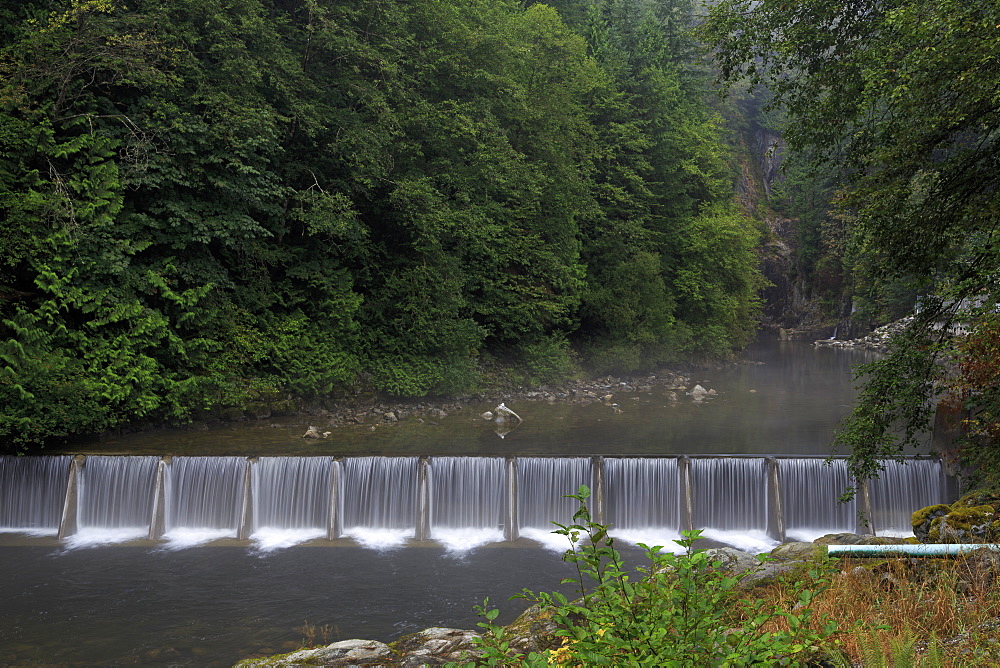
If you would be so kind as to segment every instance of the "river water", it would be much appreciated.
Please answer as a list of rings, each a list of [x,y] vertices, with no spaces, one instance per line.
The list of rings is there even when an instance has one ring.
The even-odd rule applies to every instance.
[[[506,600],[521,589],[550,590],[570,572],[557,553],[564,546],[523,529],[517,540],[462,543],[434,540],[373,544],[345,529],[336,540],[311,540],[292,547],[229,538],[201,545],[142,540],[110,545],[0,532],[0,584],[5,598],[0,610],[0,665],[230,665],[241,657],[295,650],[305,639],[317,642],[359,637],[386,640],[431,626],[475,627],[473,606],[487,597],[503,611],[499,622],[509,621],[526,603]],[[676,471],[679,455],[694,456],[691,477],[710,476],[715,461],[700,455],[826,456],[835,425],[849,408],[854,395],[850,366],[871,359],[868,352],[813,347],[804,343],[763,341],[746,350],[745,363],[698,373],[691,380],[719,393],[709,400],[669,402],[664,390],[642,393],[613,392],[615,404],[574,405],[524,401],[509,403],[525,420],[502,439],[477,414],[488,407],[472,408],[432,421],[411,419],[392,426],[339,428],[327,441],[305,441],[302,420],[272,420],[201,431],[163,431],[79,444],[64,453],[216,456],[223,465],[239,466],[223,456],[261,456],[270,467],[298,465],[298,459],[266,459],[275,456],[431,455],[438,480],[444,480],[455,457],[525,457],[521,475],[550,463],[530,456],[578,456],[560,466],[588,466],[590,454],[614,458],[608,476],[626,476],[633,460],[615,456],[665,457],[659,468]],[[633,503],[625,491],[608,493],[610,515]],[[343,474],[369,460],[348,458]],[[440,512],[442,535],[451,509]],[[628,556],[638,557],[638,549],[623,545]],[[723,492],[738,499],[731,482]],[[789,518],[805,511],[790,507]]]

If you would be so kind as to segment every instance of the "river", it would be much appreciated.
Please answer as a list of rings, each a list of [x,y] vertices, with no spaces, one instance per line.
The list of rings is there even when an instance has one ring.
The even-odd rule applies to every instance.
[[[595,480],[594,467],[600,468],[609,518],[629,541],[626,529],[660,523],[677,528],[684,513],[673,486],[664,500],[632,496],[636,489],[684,473],[695,510],[686,521],[716,527],[716,539],[750,549],[766,549],[774,543],[766,485],[745,494],[735,470],[763,480],[770,465],[782,474],[783,521],[803,531],[818,523],[827,529],[853,528],[855,510],[834,504],[842,485],[834,476],[820,499],[813,478],[795,475],[816,476],[819,456],[828,454],[832,432],[854,397],[850,366],[871,359],[871,352],[813,347],[805,343],[763,341],[747,349],[744,363],[698,373],[691,379],[718,394],[698,403],[683,395],[673,403],[662,388],[640,393],[613,391],[614,401],[584,405],[523,401],[509,403],[525,420],[502,438],[478,414],[489,406],[470,408],[433,421],[411,418],[398,425],[339,428],[325,441],[306,441],[302,419],[270,420],[195,431],[158,431],[74,445],[64,453],[147,455],[154,471],[161,455],[174,456],[169,469],[179,480],[180,462],[232,464],[235,497],[241,470],[254,477],[255,504],[265,497],[265,467],[323,463],[345,487],[358,467],[384,461],[405,466],[428,466],[436,482],[427,486],[440,509],[429,515],[428,539],[416,541],[411,523],[402,525],[403,539],[378,542],[367,533],[352,532],[351,503],[341,504],[336,535],[306,536],[292,548],[277,540],[224,538],[201,544],[196,540],[81,540],[85,527],[64,541],[15,529],[0,534],[0,665],[230,665],[241,657],[295,650],[304,640],[329,641],[356,637],[387,640],[431,626],[475,627],[473,606],[487,597],[503,611],[499,622],[509,621],[526,603],[507,599],[521,589],[550,590],[570,572],[558,555],[562,548],[529,514],[552,510],[534,497],[557,498],[576,489],[548,489],[533,470],[584,471],[554,480]],[[449,517],[476,504],[456,492],[448,471],[471,462],[480,471],[478,499],[494,478],[502,496],[503,481],[517,475],[519,509],[504,533],[495,511],[485,540],[448,534]],[[924,461],[929,477],[905,484],[915,488],[903,505],[937,503],[941,495],[934,462]],[[761,515],[759,531],[740,530],[747,508]],[[97,493],[81,472],[82,504]],[[96,457],[83,471],[96,480],[97,463],[122,460]],[[743,508],[733,511],[712,504],[722,497]],[[177,512],[167,498],[167,531]],[[623,550],[634,559],[640,550],[622,542]],[[410,487],[398,481],[387,486],[389,493]],[[874,496],[898,497],[888,486]]]

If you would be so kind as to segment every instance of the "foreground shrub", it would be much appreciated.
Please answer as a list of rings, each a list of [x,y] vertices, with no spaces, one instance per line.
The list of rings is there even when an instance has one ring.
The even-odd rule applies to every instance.
[[[558,648],[522,655],[512,650],[504,629],[493,624],[498,610],[482,608],[484,634],[481,644],[486,665],[621,665],[692,666],[799,665],[820,654],[822,643],[837,631],[836,623],[816,623],[812,602],[828,581],[818,571],[811,574],[812,588],[799,588],[792,613],[748,595],[738,587],[741,576],[722,571],[720,562],[711,560],[703,551],[692,549],[701,532],[684,532],[684,538],[676,543],[687,549],[684,555],[661,552],[662,546],[643,546],[650,565],[638,569],[639,578],[632,578],[604,525],[593,522],[585,502],[591,493],[585,485],[571,497],[581,501],[571,525],[558,525],[556,533],[565,535],[572,545],[563,558],[576,566],[577,577],[562,581],[576,585],[580,597],[572,602],[560,592],[538,593],[527,590],[518,595],[552,613],[562,645]]]

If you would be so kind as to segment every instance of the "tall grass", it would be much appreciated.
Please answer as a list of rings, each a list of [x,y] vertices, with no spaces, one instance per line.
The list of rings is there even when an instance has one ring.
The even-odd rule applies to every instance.
[[[833,563],[840,569],[813,601],[815,617],[835,620],[840,630],[829,650],[834,663],[864,667],[897,666],[975,666],[1000,665],[1000,557],[989,553],[951,560],[941,559],[842,560]],[[796,604],[795,592],[804,584],[797,578],[795,582],[779,582],[754,589],[753,595],[780,609],[792,609]]]

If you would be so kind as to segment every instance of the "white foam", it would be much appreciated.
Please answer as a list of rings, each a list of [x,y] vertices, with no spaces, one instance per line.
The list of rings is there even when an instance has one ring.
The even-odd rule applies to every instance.
[[[413,538],[415,532],[414,528],[400,529],[374,528],[357,526],[344,529],[343,535],[353,539],[363,547],[382,551],[399,548]]]
[[[148,537],[149,531],[148,527],[105,528],[93,527],[80,528],[75,534],[66,538],[65,545],[66,549],[74,549],[121,543]]]
[[[570,540],[568,536],[554,533],[550,530],[538,528],[526,527],[519,531],[520,536],[537,542],[544,548],[560,553],[564,553],[570,546]],[[583,538],[582,532],[577,542]]]
[[[723,530],[707,528],[701,532],[702,537],[724,543],[745,552],[753,554],[768,552],[780,543],[769,537],[764,531],[756,530]]]
[[[661,552],[683,553],[686,549],[676,543],[682,536],[678,531],[666,528],[621,529],[620,528],[609,532],[614,539],[637,545],[641,543],[650,547],[661,546]]]
[[[0,527],[0,533],[16,533],[37,537],[58,536],[58,528],[15,527]]]
[[[461,555],[483,545],[503,541],[503,532],[496,528],[477,528],[473,527],[457,528],[441,528],[432,528],[432,539],[442,544],[445,548],[447,553],[454,555]]]
[[[250,536],[254,549],[261,552],[269,552],[290,547],[315,539],[324,537],[328,534],[325,529],[317,528],[296,528],[292,529],[268,527],[263,527],[258,529]]]
[[[168,550],[178,550],[200,545],[223,538],[233,538],[237,535],[232,529],[200,528],[185,527],[172,529],[164,534],[163,539],[167,542],[161,547]]]

